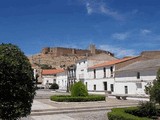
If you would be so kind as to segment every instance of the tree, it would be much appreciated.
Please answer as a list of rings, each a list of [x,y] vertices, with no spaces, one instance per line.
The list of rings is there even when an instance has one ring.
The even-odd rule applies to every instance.
[[[55,89],[53,90],[58,89],[59,89],[59,85],[55,83],[51,84],[51,85],[49,89]]]
[[[152,102],[159,103],[160,105],[160,68],[157,73],[156,80],[153,81],[153,84],[150,84],[150,85],[146,87],[146,93],[147,91],[150,95],[150,99]]]
[[[72,86],[71,92],[71,96],[76,97],[84,97],[88,96],[88,92],[86,86],[80,81],[76,83]]]
[[[35,93],[35,88],[33,82],[34,77],[33,76],[33,71],[30,64],[28,59],[24,54],[17,46],[10,44],[1,44],[0,47],[0,68],[1,66],[0,73],[0,118],[6,120],[15,120],[19,118],[24,117],[30,114],[33,100]]]

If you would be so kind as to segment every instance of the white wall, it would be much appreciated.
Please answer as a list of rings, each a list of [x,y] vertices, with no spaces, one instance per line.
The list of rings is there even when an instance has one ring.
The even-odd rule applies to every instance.
[[[65,89],[66,91],[67,87],[67,76],[65,72],[61,72],[63,73],[59,73],[57,74],[57,78],[56,82],[59,86],[59,89]]]
[[[145,80],[150,81],[151,81],[155,79],[156,74],[157,70],[141,70],[137,71],[128,71],[116,72],[115,77],[117,78],[114,80],[119,81],[147,81]],[[140,72],[140,79],[137,79],[137,72]]]
[[[104,78],[104,67],[99,68],[95,69],[96,71],[96,79],[103,78]],[[88,69],[88,79],[94,79],[94,69]],[[105,67],[106,71],[106,78],[111,78],[111,73],[110,68],[111,66],[107,66],[109,67]],[[114,74],[115,68],[116,67],[112,66],[113,67],[113,76],[114,78]]]
[[[114,84],[114,78],[107,78],[109,79],[106,78],[104,79],[95,79],[85,80],[84,82],[85,86],[87,82],[87,87],[88,91],[93,91],[94,89],[94,85],[96,85],[96,91],[105,91],[104,86],[104,82],[107,82],[107,91],[111,91],[111,84],[115,85]]]
[[[125,86],[129,87],[128,88],[128,94],[131,95],[145,95],[145,87],[147,84],[147,83],[151,82],[156,78],[156,74],[157,70],[155,69],[153,70],[147,69],[143,70],[135,71],[127,71],[117,72],[115,76],[115,87],[114,94],[125,94]],[[137,77],[137,72],[140,72],[140,77],[138,80]],[[137,84],[141,84],[142,86],[142,88],[137,88]]]
[[[42,78],[42,84],[45,85],[46,85],[47,81],[49,82],[47,83],[54,83],[54,79],[55,79],[57,78],[53,75],[43,75]]]
[[[89,91],[93,91],[94,89],[94,85],[96,85],[96,91],[105,91],[104,84],[104,82],[107,82],[107,91],[111,91],[111,84],[113,84],[113,88],[114,88],[114,73],[113,76],[113,77],[111,77],[111,73],[110,68],[111,66],[107,66],[109,67],[105,67],[106,71],[106,76],[104,79],[104,67],[99,68],[95,69],[96,71],[96,78],[94,78],[94,69],[88,69],[88,80],[87,78],[84,82],[85,84],[87,83],[88,92]],[[112,66],[113,67],[113,74],[114,72],[115,68],[116,67]]]
[[[88,61],[86,60],[83,60],[79,61],[76,65],[76,79],[78,80],[82,79],[86,79],[88,76],[87,68],[88,64]]]

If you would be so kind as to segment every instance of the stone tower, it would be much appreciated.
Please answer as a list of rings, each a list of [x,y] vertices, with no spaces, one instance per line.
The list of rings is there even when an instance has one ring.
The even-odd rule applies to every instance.
[[[91,53],[92,54],[96,54],[96,48],[94,44],[90,44],[89,49]]]

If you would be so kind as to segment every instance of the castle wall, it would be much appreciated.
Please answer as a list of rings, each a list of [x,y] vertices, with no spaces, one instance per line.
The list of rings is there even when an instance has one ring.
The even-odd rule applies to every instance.
[[[43,54],[48,54],[48,53],[53,55],[54,56],[69,55],[75,55],[73,54],[78,55],[84,55],[89,54],[87,55],[93,54],[93,52],[94,51],[89,50],[78,49],[72,48],[67,48],[59,47],[51,48],[47,47],[49,48],[43,48],[42,51]],[[108,53],[108,54],[113,56],[113,54],[107,51],[106,51],[95,49],[95,52],[94,53],[96,54],[104,53]]]
[[[78,49],[80,50],[76,50],[76,54],[81,55],[85,55],[86,53],[90,53],[90,51],[88,50],[84,50]]]

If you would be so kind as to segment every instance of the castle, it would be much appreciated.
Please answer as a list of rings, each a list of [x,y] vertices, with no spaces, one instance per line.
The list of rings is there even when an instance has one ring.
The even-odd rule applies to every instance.
[[[103,53],[113,56],[114,56],[114,54],[108,51],[97,49],[96,49],[95,45],[90,45],[89,49],[88,50],[86,49],[81,49],[71,48],[57,47],[51,48],[49,47],[43,48],[41,53],[44,54],[51,54],[53,56],[57,56],[55,57],[59,56],[62,56],[75,55],[83,56],[90,55],[98,54]]]

